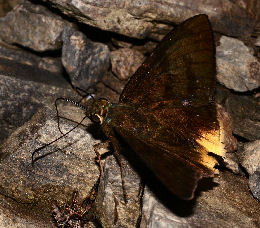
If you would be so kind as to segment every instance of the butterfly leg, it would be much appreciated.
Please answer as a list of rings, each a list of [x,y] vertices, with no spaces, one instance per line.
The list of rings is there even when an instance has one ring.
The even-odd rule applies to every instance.
[[[119,164],[120,171],[122,184],[123,194],[125,202],[126,203],[127,203],[127,199],[128,197],[126,192],[125,181],[124,177],[123,168],[120,152],[120,145],[118,141],[114,136],[112,139],[111,137],[111,142],[113,146],[115,154],[115,156]]]
[[[107,141],[105,142],[96,144],[95,146],[94,144],[94,150],[96,154],[97,157],[100,170],[101,178],[103,175],[103,165],[102,158],[101,158],[103,154],[101,153],[100,152],[101,149],[108,148],[109,146],[109,141]]]
[[[127,203],[127,199],[128,197],[126,191],[125,185],[125,181],[123,171],[123,167],[121,158],[120,153],[121,148],[120,144],[115,135],[113,131],[109,128],[103,127],[103,130],[106,135],[109,139],[112,144],[113,148],[115,153],[114,154],[117,161],[119,165],[121,177],[122,185],[123,195],[125,203]]]

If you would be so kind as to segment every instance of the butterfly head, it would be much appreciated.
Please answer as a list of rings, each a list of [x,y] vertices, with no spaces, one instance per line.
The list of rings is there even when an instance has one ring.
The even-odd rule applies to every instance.
[[[102,125],[107,115],[109,108],[111,105],[111,104],[107,99],[101,98],[101,99],[94,101],[90,110],[89,116],[93,122],[98,123]]]

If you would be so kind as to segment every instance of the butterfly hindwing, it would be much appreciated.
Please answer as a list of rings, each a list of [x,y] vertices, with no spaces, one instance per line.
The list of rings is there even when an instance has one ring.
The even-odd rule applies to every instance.
[[[184,147],[175,145],[177,146],[171,148],[171,152],[157,144],[151,143],[150,140],[145,141],[143,137],[141,139],[135,135],[131,135],[132,132],[120,131],[120,129],[116,129],[117,133],[122,136],[131,147],[132,150],[136,152],[141,159],[153,172],[158,179],[174,194],[183,199],[187,200],[192,199],[199,180],[203,177],[211,176],[211,172],[205,172],[204,170],[197,167],[191,162],[180,157],[174,152],[182,150],[185,154]]]

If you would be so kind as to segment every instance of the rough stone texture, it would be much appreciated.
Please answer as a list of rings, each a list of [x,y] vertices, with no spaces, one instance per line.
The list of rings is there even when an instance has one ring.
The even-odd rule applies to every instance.
[[[260,36],[258,36],[254,44],[259,47],[260,47]]]
[[[64,13],[76,18],[82,22],[101,29],[111,31],[125,35],[138,38],[157,36],[164,30],[164,35],[170,27],[164,25],[170,23],[179,23],[190,17],[200,13],[208,14],[212,22],[213,29],[225,34],[232,36],[242,36],[250,34],[254,28],[255,23],[259,6],[258,0],[243,1],[242,8],[238,3],[228,0],[220,0],[212,1],[198,0],[200,1],[186,0],[181,3],[176,0],[167,1],[161,0],[150,1],[146,0],[141,1],[137,0],[120,0],[92,1],[80,0],[76,1],[52,0],[43,0],[46,2],[51,2],[53,6],[57,7]]]
[[[228,151],[225,155],[224,162],[225,160],[225,167],[231,170],[232,170],[232,172],[236,174],[240,174],[241,172],[239,165],[239,161],[236,154],[237,153],[231,152]]]
[[[64,204],[71,196],[73,190],[76,189],[80,192],[80,198],[86,197],[89,191],[99,176],[99,169],[95,162],[95,153],[92,145],[97,143],[90,134],[87,134],[85,128],[78,128],[61,140],[39,152],[35,158],[43,155],[43,157],[36,162],[34,167],[31,166],[32,153],[35,149],[46,143],[47,143],[60,136],[57,126],[56,113],[54,105],[54,100],[58,97],[72,95],[71,89],[48,85],[41,83],[1,75],[0,79],[1,83],[1,89],[0,93],[1,97],[1,134],[2,140],[10,135],[1,146],[0,153],[0,180],[0,195],[5,197],[0,205],[0,209],[3,213],[0,219],[1,227],[51,227],[51,219],[50,215],[54,204]],[[74,107],[69,106],[65,107],[59,105],[60,114],[75,121],[81,120],[84,115],[84,111]],[[69,131],[76,123],[67,122],[60,122],[60,126],[63,132]],[[3,133],[4,128],[10,130]]]
[[[3,228],[35,228],[37,227],[42,228],[46,228],[46,227],[50,228],[55,227],[53,223],[51,222],[49,218],[47,218],[41,217],[39,220],[39,213],[40,213],[35,206],[27,204],[26,205],[20,204],[16,202],[12,199],[5,196],[0,195],[0,227]]]
[[[231,117],[227,111],[222,106],[218,104],[217,106],[217,110],[219,118],[222,121],[224,134],[224,139],[223,143],[225,144],[225,148],[228,153],[226,153],[224,158],[223,158],[226,164],[226,167],[230,169],[235,173],[239,173],[238,161],[237,160],[234,153],[233,153],[236,149],[237,151],[237,143],[238,143],[236,139],[233,135],[233,125]]]
[[[3,61],[7,62],[10,61],[14,63],[22,64],[28,67],[32,67],[39,68],[39,70],[43,70],[51,72],[49,73],[62,74],[63,70],[60,58],[46,57],[40,57],[27,51],[26,51],[16,48],[4,45],[0,45],[0,59],[1,69],[0,71],[3,71]],[[23,73],[20,71],[16,71],[15,67],[8,67],[8,69],[9,73],[13,72],[12,75],[17,75],[18,72]],[[39,75],[35,75],[36,78]]]
[[[243,42],[233,38],[226,37],[225,35],[220,38],[220,45],[216,49],[217,76],[218,81],[222,84],[224,84],[227,88],[232,89],[236,91],[243,92],[257,88],[260,86],[260,63],[256,57],[254,57],[249,48],[245,46]]]
[[[113,100],[113,102],[117,103],[119,100],[119,95],[123,90],[127,81],[123,81],[119,80],[115,75],[114,77],[114,74],[110,72],[110,73],[105,74],[102,79],[102,82],[107,86],[112,89],[116,92],[117,92],[118,96],[116,100]],[[110,99],[114,97],[113,96],[111,97],[106,97]]]
[[[241,146],[239,148],[236,154],[242,167],[246,170],[249,175],[249,187],[254,197],[260,201],[260,150],[260,140],[256,140],[256,141],[245,143]]]
[[[133,46],[133,49],[138,51],[145,55],[149,54],[150,53],[155,49],[158,44],[158,42],[152,41],[149,41],[145,42],[145,44],[142,44]]]
[[[254,197],[260,201],[260,167],[259,167],[258,171],[254,172],[249,178],[249,186],[252,193]]]
[[[230,95],[227,99],[225,105],[226,109],[231,116],[233,122],[234,128],[233,133],[249,140],[254,140],[259,139],[260,135],[260,123],[259,125],[260,117],[260,107],[258,104],[257,100],[253,97],[249,96],[237,95]]]
[[[40,70],[36,68],[28,68],[24,65],[20,65],[17,63],[0,59],[1,72],[10,74],[14,73],[18,78],[1,75],[0,80],[0,118],[1,130],[0,139],[2,140],[5,138],[18,127],[22,126],[27,121],[31,118],[40,107],[49,103],[53,104],[55,98],[62,96],[68,96],[72,91],[67,89],[70,87],[66,84],[64,79],[58,78],[58,75],[50,74],[50,72]],[[51,82],[49,86],[42,83],[47,81]],[[39,82],[32,82],[37,80]],[[55,85],[57,86],[51,86],[51,84]],[[10,71],[10,69],[16,72]],[[35,76],[36,73],[37,79]]]
[[[164,205],[155,198],[147,188],[145,191],[143,201],[143,215],[141,227],[157,228],[166,227],[211,227],[215,228],[220,227],[225,227],[229,228],[238,227],[244,228],[245,227],[259,227],[260,223],[259,210],[259,202],[252,197],[248,191],[246,182],[247,182],[246,178],[237,176],[227,172],[223,172],[219,176],[214,178],[215,187],[213,184],[212,189],[205,191],[205,189],[200,192],[200,196],[193,201],[182,201],[175,199],[165,194],[163,198]],[[166,208],[165,205],[170,206],[170,208]]]
[[[64,204],[71,196],[74,189],[78,190],[81,199],[87,196],[89,192],[99,177],[99,169],[95,162],[95,153],[93,149],[93,144],[97,143],[84,129],[78,128],[62,139],[40,151],[34,156],[35,160],[39,158],[32,167],[32,152],[38,147],[51,141],[61,135],[58,130],[55,115],[55,110],[46,109],[40,111],[28,122],[14,132],[1,147],[1,161],[0,165],[1,173],[1,187],[0,193],[22,204],[30,204],[35,205],[36,209],[41,212],[38,216],[49,217],[54,204]],[[60,126],[63,132],[67,132],[73,125],[60,123]]]
[[[130,42],[125,41],[127,40],[120,40],[113,38],[111,40],[113,44],[115,47],[124,48],[130,48],[134,45]]]
[[[96,88],[97,86],[97,93],[100,94],[101,99],[102,98],[109,98],[109,100],[113,103],[117,103],[119,100],[120,95],[115,90],[110,88],[105,85],[103,84],[105,83],[97,83]]]
[[[0,0],[0,17],[3,17],[4,16],[16,6],[21,0]]]
[[[137,175],[129,165],[129,164],[123,161],[124,174],[125,184],[127,196],[127,203],[125,203],[123,195],[122,184],[119,166],[114,156],[110,156],[105,162],[104,171],[104,177],[101,182],[98,195],[96,204],[97,212],[101,220],[102,227],[136,227],[141,213],[140,206],[140,180]]]
[[[24,211],[32,210],[36,213],[30,214],[35,217],[37,223],[29,227],[37,227],[36,224],[42,224],[38,227],[45,227],[43,222],[46,218],[50,222],[50,214],[54,204],[64,204],[71,196],[72,190],[77,189],[81,199],[87,196],[90,190],[97,180],[99,176],[99,169],[95,162],[95,153],[92,146],[99,141],[93,139],[91,135],[86,133],[85,128],[78,128],[68,135],[54,144],[47,147],[36,154],[35,158],[40,157],[32,168],[32,153],[35,149],[46,143],[50,142],[54,139],[61,135],[58,130],[57,126],[56,113],[53,103],[53,97],[47,97],[52,95],[54,89],[50,86],[42,85],[40,91],[38,85],[38,96],[34,100],[40,99],[40,96],[46,96],[42,104],[47,104],[44,109],[40,109],[30,120],[12,133],[1,147],[1,160],[0,164],[1,174],[1,182],[0,193],[8,198],[15,200]],[[84,111],[74,107],[65,107],[59,106],[63,112],[62,115],[77,121],[84,116]],[[24,90],[23,95],[20,90],[20,100],[25,99],[31,86],[33,90],[36,83],[27,84],[23,81]],[[75,125],[67,122],[60,122],[61,131],[66,132]],[[24,110],[31,106],[37,106],[37,104],[30,104],[27,97],[27,102],[24,106]],[[27,213],[21,211],[21,220],[26,220]],[[10,224],[13,228],[17,221],[12,221],[4,220]],[[47,92],[42,94],[42,90]]]
[[[108,70],[110,63],[110,52],[107,46],[104,44],[90,41],[84,34],[71,28],[70,26],[67,26],[64,31],[62,37],[63,41],[62,54],[62,62],[65,68],[71,79],[73,85],[82,89],[86,89],[90,86],[101,80],[104,74]]]
[[[64,28],[67,23],[60,17],[52,13],[46,8],[40,5],[36,5],[26,1],[25,2],[17,6],[4,17],[0,19],[0,35],[1,39],[10,44],[18,44],[27,48],[32,49],[36,51],[43,51],[56,50],[61,48],[61,34]]]
[[[225,133],[224,139],[225,149],[230,152],[237,150],[237,141],[234,137],[232,133],[233,131],[233,123],[230,115],[221,105],[217,104],[217,110],[218,116],[220,120],[223,124],[223,130]]]
[[[140,66],[144,60],[145,59],[143,54],[138,51],[128,48],[122,48],[111,52],[111,59],[112,71],[118,78],[122,80],[126,80],[135,73],[135,72]]]
[[[239,149],[237,153],[237,155],[242,166],[245,168],[249,175],[251,175],[259,169],[260,169],[260,140],[257,140],[252,142],[246,143],[241,147]]]

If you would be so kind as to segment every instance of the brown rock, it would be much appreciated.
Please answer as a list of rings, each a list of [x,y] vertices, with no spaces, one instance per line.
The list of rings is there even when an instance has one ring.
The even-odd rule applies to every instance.
[[[252,51],[248,47],[243,44],[243,42],[233,38],[230,38],[223,36],[220,39],[220,45],[216,49],[217,74],[217,78],[220,83],[225,85],[227,88],[232,89],[236,91],[243,92],[257,88],[260,86],[260,63],[257,58],[253,56]]]
[[[61,48],[62,43],[61,40],[61,34],[65,26],[69,22],[65,22],[60,16],[56,15],[51,12],[46,8],[40,5],[33,4],[26,1],[20,5],[16,7],[11,11],[4,17],[0,19],[0,37],[6,42],[10,44],[18,44],[27,48],[42,52],[43,51],[57,50],[57,49]]]
[[[180,201],[169,196],[163,196],[165,206],[159,201],[154,196],[146,187],[143,200],[143,214],[141,227],[217,227],[222,227],[231,228],[236,227],[240,228],[249,227],[256,228],[260,226],[259,209],[259,202],[252,197],[247,188],[247,179],[227,172],[222,172],[218,177],[214,178],[215,185],[210,190],[202,191],[197,199],[192,202]],[[166,209],[165,205],[169,206]]]
[[[126,80],[135,73],[135,72],[140,66],[144,60],[144,56],[138,51],[132,49],[126,48],[122,48],[115,51],[111,52],[111,56],[112,72],[116,75],[117,75],[119,79],[124,80]]]
[[[63,43],[62,52],[62,63],[70,77],[71,81],[74,86],[87,91],[88,88],[101,80],[103,76],[107,71],[110,65],[110,52],[107,45],[98,42],[94,42],[88,39],[85,34],[68,26],[64,30],[62,36]]]
[[[103,227],[129,227],[135,228],[141,214],[141,207],[140,203],[141,199],[139,195],[140,191],[140,180],[136,172],[131,168],[127,162],[123,162],[123,167],[124,171],[126,192],[128,196],[127,199],[128,202],[126,204],[123,195],[122,184],[120,172],[118,164],[114,156],[110,156],[105,162],[104,173],[104,177],[101,182],[97,199],[96,204],[97,212],[100,219]]]
[[[238,150],[237,155],[242,166],[245,168],[249,175],[251,175],[259,169],[260,169],[260,140],[256,140],[248,143],[246,143]]]
[[[259,139],[260,135],[260,128],[259,124],[260,116],[260,108],[257,101],[254,97],[248,96],[230,94],[226,101],[225,106],[232,119],[234,128],[233,133],[246,139],[250,140],[254,140]]]
[[[145,0],[141,1],[137,0],[130,1],[126,0],[123,1],[119,0],[99,1],[97,2],[82,0],[66,2],[61,0],[43,0],[52,3],[56,7],[60,9],[63,13],[73,17],[84,23],[100,28],[100,29],[119,33],[127,36],[139,38],[152,37],[157,37],[161,35],[162,27],[165,35],[169,30],[169,26],[165,26],[170,23],[179,23],[190,17],[200,13],[208,14],[214,30],[230,36],[246,36],[253,31],[259,7],[259,1],[255,0],[243,1],[243,7],[236,2],[229,0],[222,0],[210,1],[200,0],[196,1],[190,0],[184,0],[181,5],[178,0],[166,1],[152,1]]]

